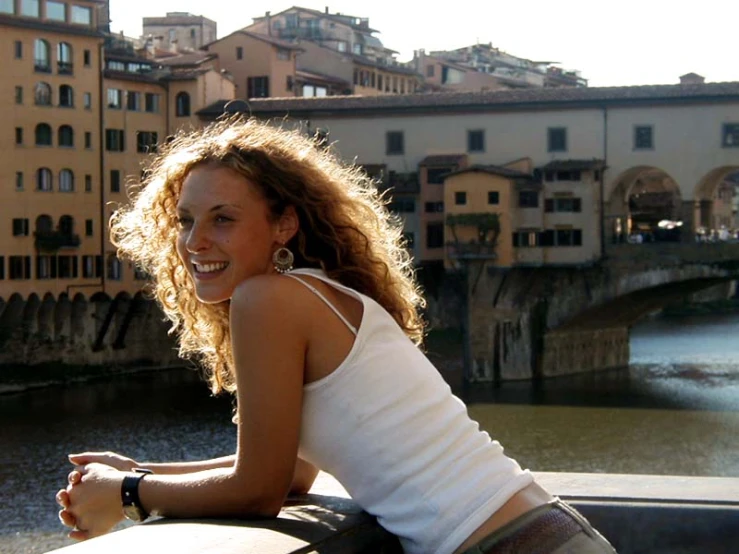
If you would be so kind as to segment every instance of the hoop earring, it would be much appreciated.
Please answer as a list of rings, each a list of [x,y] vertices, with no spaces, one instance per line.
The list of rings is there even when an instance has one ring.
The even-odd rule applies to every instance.
[[[272,257],[272,260],[275,270],[281,274],[291,271],[293,269],[294,255],[287,247],[282,246],[275,251]]]

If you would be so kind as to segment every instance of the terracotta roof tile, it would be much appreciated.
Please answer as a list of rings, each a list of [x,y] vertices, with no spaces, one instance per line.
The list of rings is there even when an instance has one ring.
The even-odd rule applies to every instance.
[[[520,179],[529,181],[532,180],[532,175],[501,166],[493,165],[478,165],[473,165],[463,169],[447,174],[446,177],[472,172],[479,172],[515,179]]]
[[[600,159],[580,160],[575,160],[571,159],[569,160],[554,160],[543,166],[540,169],[544,171],[559,170],[598,169],[602,169],[605,165],[605,161]]]

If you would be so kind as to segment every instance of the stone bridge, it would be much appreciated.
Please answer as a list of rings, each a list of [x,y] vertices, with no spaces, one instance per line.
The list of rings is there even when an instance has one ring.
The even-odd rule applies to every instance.
[[[739,280],[739,243],[652,243],[609,246],[603,261],[589,267],[548,267],[501,269],[471,263],[467,269],[468,312],[464,318],[468,328],[465,358],[466,378],[467,382],[488,382],[539,378],[602,369],[627,366],[629,361],[629,328],[640,318],[663,307],[679,302],[701,290],[723,286],[719,291],[726,299],[732,281]]]

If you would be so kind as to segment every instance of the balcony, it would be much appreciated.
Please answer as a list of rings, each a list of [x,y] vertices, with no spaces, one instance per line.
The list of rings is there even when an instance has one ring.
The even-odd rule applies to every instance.
[[[448,258],[457,261],[471,261],[475,260],[486,261],[497,259],[496,247],[500,233],[500,223],[498,213],[453,213],[447,214],[445,222],[453,239],[446,244]]]
[[[292,40],[298,38],[307,40],[320,41],[328,38],[320,28],[304,27],[285,27],[287,28],[276,29],[277,37],[284,40]]]
[[[48,60],[42,59],[35,59],[34,62],[34,71],[37,73],[51,73],[51,66]]]
[[[55,252],[61,249],[72,248],[78,248],[81,243],[80,235],[64,233],[57,231],[38,231],[34,233],[36,250],[40,252]]]
[[[72,75],[73,73],[73,63],[69,62],[60,62],[62,61],[58,62],[58,74],[62,75]]]
[[[497,254],[495,251],[496,244],[488,242],[484,243],[477,241],[472,241],[465,243],[452,241],[446,244],[448,259],[463,261],[484,260],[488,261],[497,259]]]

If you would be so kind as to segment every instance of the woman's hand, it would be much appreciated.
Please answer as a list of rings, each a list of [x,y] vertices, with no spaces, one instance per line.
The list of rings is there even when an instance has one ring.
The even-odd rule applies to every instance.
[[[68,456],[71,463],[77,466],[84,466],[88,464],[97,463],[106,465],[121,471],[127,472],[140,465],[132,459],[116,453],[108,451],[109,452],[88,452],[77,454],[71,454]]]
[[[112,467],[97,463],[92,463],[74,470],[69,475],[69,487],[57,493],[57,502],[64,508],[60,512],[59,516],[63,524],[74,528],[69,537],[78,540],[83,540],[105,534],[123,518],[120,491],[124,474]]]

